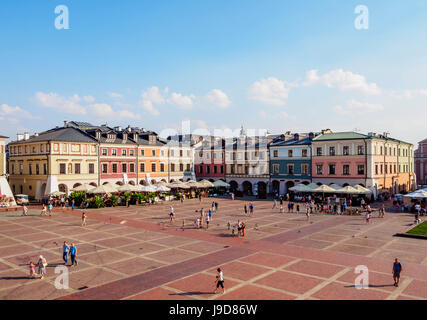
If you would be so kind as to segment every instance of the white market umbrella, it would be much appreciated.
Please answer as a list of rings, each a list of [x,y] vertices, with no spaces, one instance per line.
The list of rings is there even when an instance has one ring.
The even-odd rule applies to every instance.
[[[314,189],[319,187],[320,186],[315,183],[311,183],[306,186],[310,189]]]
[[[310,192],[323,193],[336,193],[336,190],[326,185],[322,185],[310,190]]]
[[[405,197],[415,199],[423,199],[427,198],[427,191],[423,189],[419,189],[421,190],[418,190],[409,194],[402,196]]]
[[[373,193],[372,190],[366,188],[358,184],[353,187],[361,192],[360,194],[371,194]]]
[[[205,179],[199,182],[199,183],[203,184],[204,187],[209,188],[214,187],[214,184],[208,180]]]
[[[108,183],[104,185],[101,185],[95,188],[90,190],[90,193],[95,194],[101,194],[114,193],[118,192],[116,188],[112,185]]]
[[[299,184],[293,187],[289,188],[290,191],[299,192],[309,192],[311,191],[311,187],[310,189],[307,185],[301,184]]]
[[[334,188],[332,189],[338,190],[342,188],[343,187],[337,184],[332,184],[328,186],[332,188]]]
[[[117,191],[122,192],[137,192],[141,190],[136,186],[129,184],[124,184],[126,185],[119,186],[117,189]]]
[[[345,194],[361,194],[361,191],[360,191],[355,188],[351,186],[347,186],[340,189],[336,190],[336,193]]]
[[[88,193],[90,190],[96,188],[93,186],[86,183],[71,189],[71,191],[76,192],[83,192]]]
[[[170,188],[167,187],[163,185],[156,187],[156,191],[159,192],[166,192],[170,191]]]
[[[219,188],[222,187],[226,188],[230,187],[230,184],[227,183],[221,180],[218,180],[213,183],[213,184],[215,188]]]

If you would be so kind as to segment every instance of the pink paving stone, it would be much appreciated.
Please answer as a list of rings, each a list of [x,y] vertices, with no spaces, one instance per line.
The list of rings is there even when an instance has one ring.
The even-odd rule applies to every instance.
[[[101,285],[101,284],[110,282],[122,278],[122,277],[110,271],[104,269],[98,268],[90,268],[92,269],[81,270],[83,271],[74,272],[70,275],[69,282],[69,287],[73,289],[77,289],[86,286],[90,287],[97,286]]]
[[[167,284],[167,287],[169,287],[182,291],[182,294],[186,296],[188,295],[190,296],[195,295],[199,296],[203,298],[208,298],[212,296],[215,289],[215,276],[210,275],[201,273]],[[226,290],[235,286],[239,283],[228,279],[224,274],[224,285]]]
[[[145,241],[156,240],[169,237],[169,235],[162,233],[143,230],[142,230],[138,233],[134,233],[136,234],[129,235],[129,238],[133,238],[141,241]]]
[[[170,236],[170,237],[159,239],[151,242],[154,242],[152,243],[168,246],[177,246],[184,245],[189,243],[194,242],[194,240],[189,238],[174,236]]]
[[[319,240],[303,239],[299,239],[288,243],[291,245],[293,245],[305,247],[318,249],[322,249],[331,245],[333,244],[330,242],[323,241]]]
[[[0,272],[5,270],[9,270],[13,268],[12,267],[2,262],[0,262]]]
[[[134,296],[126,299],[127,300],[196,300],[189,295],[187,295],[177,294],[176,292],[159,287]]]
[[[256,285],[246,285],[242,287],[234,290],[230,292],[227,292],[223,295],[219,296],[216,300],[291,300],[295,299],[295,296],[272,290],[255,286]]]
[[[29,272],[25,272],[20,270],[13,269],[15,270],[10,270],[2,271],[0,274],[0,290],[2,289],[11,287],[24,284],[33,281],[37,281],[29,278]]]
[[[8,246],[13,245],[19,244],[20,242],[13,239],[8,238],[4,237],[0,238],[0,247]]]
[[[1,247],[0,250],[0,257],[2,258],[10,256],[19,255],[23,253],[34,251],[36,248],[32,246],[21,244],[17,245],[15,245],[7,247]]]
[[[393,291],[396,289],[393,285],[394,282],[391,274],[386,274],[370,271],[369,274],[369,284],[370,288],[376,288],[384,290]],[[354,269],[350,270],[339,278],[336,280],[339,281],[345,282],[350,285],[354,285],[356,277],[361,273],[355,274]],[[401,280],[402,281],[406,278],[402,277]]]
[[[125,252],[127,252],[136,255],[144,255],[152,252],[165,250],[169,249],[168,247],[155,244],[154,244],[150,242],[138,242],[126,246],[120,247],[120,251]]]
[[[135,243],[135,240],[130,238],[124,237],[113,237],[115,238],[106,239],[93,242],[97,245],[103,246],[109,248],[114,248],[123,246]]]
[[[178,247],[182,249],[193,251],[200,253],[208,253],[223,249],[224,249],[224,246],[219,244],[207,242],[205,242],[199,241],[201,242],[188,244]]]
[[[152,258],[166,263],[175,263],[183,261],[198,256],[199,254],[188,251],[183,250],[174,248],[175,249],[169,249],[154,253],[145,255],[148,259]]]
[[[341,244],[337,244],[327,249],[327,250],[334,251],[342,252],[356,255],[360,255],[365,256],[375,251],[376,249],[377,248],[366,247],[351,245]]]
[[[39,232],[37,233],[21,235],[17,235],[13,237],[17,239],[26,242],[32,242],[50,239],[54,236],[56,236],[54,234],[46,232]]]
[[[335,235],[324,233],[317,233],[310,236],[309,239],[315,240],[319,240],[332,242],[336,242],[344,239],[348,237],[345,236]]]
[[[273,254],[263,252],[259,252],[244,258],[240,259],[242,261],[251,263],[264,266],[275,268],[277,268],[295,260],[294,258],[289,257],[281,255]]]
[[[344,269],[344,267],[312,261],[303,260],[291,265],[284,268],[286,270],[307,274],[311,275],[325,278],[329,278],[333,276],[337,273]]]
[[[129,275],[133,275],[138,274],[155,269],[164,265],[165,264],[159,262],[147,259],[141,258],[132,258],[130,259],[110,264],[107,265],[107,268]]]
[[[289,292],[293,293],[302,294],[306,292],[321,283],[322,281],[318,279],[313,278],[309,276],[305,276],[293,274],[288,272],[279,271],[256,281],[257,284],[260,284],[265,286],[283,290]]]
[[[109,238],[111,238],[111,234],[104,232],[89,232],[91,233],[80,234],[76,236],[79,240],[88,241],[94,241]]]
[[[253,278],[261,275],[271,270],[260,266],[257,266],[236,261],[222,265],[221,268],[223,271],[225,277],[230,277],[234,279],[242,280],[247,281]],[[211,269],[213,270],[209,270],[212,274],[216,274],[216,269]]]
[[[316,298],[324,300],[383,300],[388,297],[389,293],[385,293],[372,288],[366,289],[358,289],[350,285],[340,283],[334,282],[327,285],[318,291],[311,295]]]
[[[110,249],[106,250],[105,250],[93,253],[84,254],[80,254],[79,256],[79,260],[93,264],[100,265],[105,265],[113,263],[119,260],[126,259],[132,257],[128,254],[120,252]]]
[[[27,283],[14,288],[10,288],[0,291],[0,299],[3,300],[49,300],[57,298],[69,293],[69,291],[65,290],[60,290],[56,289],[54,285],[46,281],[41,279],[32,279]]]
[[[14,237],[15,235],[19,235],[30,234],[39,232],[39,230],[27,227],[21,227],[20,229],[16,229],[4,231],[1,232],[2,235],[5,235],[10,237]]]
[[[403,295],[399,295],[396,299],[397,300],[425,300],[421,298],[416,298]]]
[[[403,294],[406,294],[418,297],[423,297],[421,298],[427,299],[427,281],[413,280],[409,285],[403,292]]]

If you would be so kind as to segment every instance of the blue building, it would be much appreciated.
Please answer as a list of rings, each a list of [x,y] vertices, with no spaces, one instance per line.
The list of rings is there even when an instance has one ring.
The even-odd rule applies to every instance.
[[[280,136],[270,143],[270,179],[273,193],[286,194],[289,188],[297,184],[302,183],[310,184],[311,180],[311,141],[315,136],[313,133],[303,136],[297,133],[292,136],[286,135]]]

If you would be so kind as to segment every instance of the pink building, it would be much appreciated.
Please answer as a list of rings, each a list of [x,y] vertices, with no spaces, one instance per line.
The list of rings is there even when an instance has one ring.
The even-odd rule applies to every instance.
[[[427,139],[423,140],[424,141],[419,142],[419,146],[417,150],[416,149],[414,155],[415,161],[415,170],[417,181],[417,185],[427,185]]]

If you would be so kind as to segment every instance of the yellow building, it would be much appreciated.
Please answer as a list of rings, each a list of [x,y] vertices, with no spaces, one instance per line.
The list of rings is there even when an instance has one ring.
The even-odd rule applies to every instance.
[[[92,137],[73,127],[63,127],[50,130],[31,136],[27,133],[17,135],[17,140],[8,144],[9,148],[9,171],[10,177],[9,182],[14,194],[26,194],[31,198],[40,199],[43,195],[48,194],[54,191],[61,191],[68,194],[71,188],[75,187],[81,184],[86,183],[96,186],[98,185],[98,153],[97,142]]]
[[[9,137],[4,136],[0,136],[0,176],[4,175],[7,173],[6,166],[6,142],[8,138]]]

